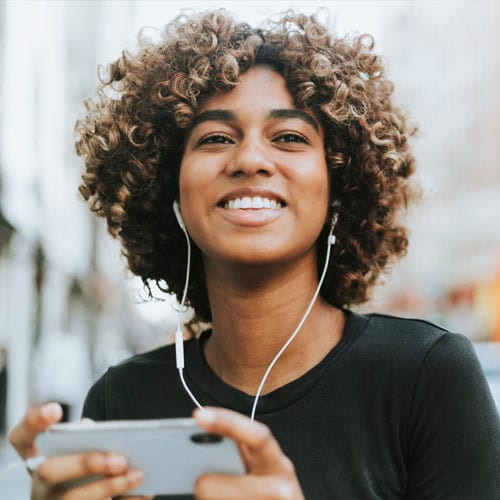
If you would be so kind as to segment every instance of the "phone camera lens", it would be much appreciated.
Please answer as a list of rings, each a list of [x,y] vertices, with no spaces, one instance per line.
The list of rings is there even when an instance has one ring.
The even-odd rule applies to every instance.
[[[223,439],[223,437],[219,435],[211,433],[198,433],[197,434],[193,434],[190,438],[194,443],[199,444],[212,444],[221,442]]]

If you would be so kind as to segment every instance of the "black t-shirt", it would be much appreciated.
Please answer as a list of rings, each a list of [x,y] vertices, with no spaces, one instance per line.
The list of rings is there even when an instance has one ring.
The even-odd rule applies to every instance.
[[[402,500],[500,500],[500,420],[489,389],[470,342],[465,338],[424,321],[398,318],[378,314],[362,315],[347,312],[347,321],[341,340],[318,365],[299,378],[259,399],[256,419],[269,426],[285,453],[294,463],[305,497],[309,500]],[[92,386],[85,403],[83,415],[97,420],[189,417],[195,407],[181,385],[176,367],[174,346],[170,345],[132,358],[110,369]],[[202,349],[207,333],[202,338],[185,341],[185,378],[191,390],[202,404],[226,407],[249,415],[254,398],[228,385],[218,378],[205,361]]]

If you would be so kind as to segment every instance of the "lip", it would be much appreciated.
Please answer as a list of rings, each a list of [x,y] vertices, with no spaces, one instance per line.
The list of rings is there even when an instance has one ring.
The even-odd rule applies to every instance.
[[[226,193],[218,199],[216,204],[219,208],[223,206],[226,201],[247,196],[251,197],[255,196],[259,196],[264,198],[268,198],[280,202],[283,207],[287,205],[286,200],[279,194],[274,191],[268,189],[256,187],[251,187],[247,186],[234,189]],[[248,209],[248,211],[257,211],[257,210],[265,212],[268,209]]]

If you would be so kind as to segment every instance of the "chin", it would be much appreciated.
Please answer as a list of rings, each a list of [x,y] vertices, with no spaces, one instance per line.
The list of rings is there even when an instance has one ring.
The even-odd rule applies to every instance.
[[[315,246],[304,248],[291,248],[289,245],[285,246],[278,246],[276,241],[274,245],[260,246],[249,244],[233,245],[224,252],[219,252],[211,255],[219,262],[226,263],[231,266],[241,266],[245,268],[251,268],[255,269],[272,267],[277,268],[277,266],[309,261],[312,257],[315,263],[316,255]]]

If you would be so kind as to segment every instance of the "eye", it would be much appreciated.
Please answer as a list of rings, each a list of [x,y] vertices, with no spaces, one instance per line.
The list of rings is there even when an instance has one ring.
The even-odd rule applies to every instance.
[[[201,137],[197,142],[197,145],[201,145],[222,144],[231,144],[233,143],[232,139],[225,135],[221,134],[212,134]]]
[[[286,143],[303,143],[308,144],[309,142],[304,136],[295,132],[287,132],[280,135],[273,139],[273,142]]]

